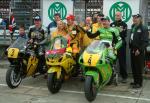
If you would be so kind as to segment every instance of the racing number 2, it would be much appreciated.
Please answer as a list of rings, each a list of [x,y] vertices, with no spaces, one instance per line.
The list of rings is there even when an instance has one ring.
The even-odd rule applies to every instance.
[[[16,49],[12,49],[11,56],[14,56],[15,50]]]

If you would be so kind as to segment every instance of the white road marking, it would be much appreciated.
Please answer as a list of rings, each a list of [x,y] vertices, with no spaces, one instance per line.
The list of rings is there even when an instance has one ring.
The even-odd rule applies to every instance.
[[[127,96],[115,95],[110,94],[98,93],[97,95],[101,96],[112,97],[117,98],[115,97],[120,98],[127,99],[136,100],[149,101],[150,101],[150,99],[146,98],[142,98],[132,97]],[[80,94],[84,94],[84,92],[76,91],[64,90],[60,90],[61,92],[68,93]]]
[[[0,84],[0,86],[7,86],[7,84]]]
[[[117,95],[110,94],[98,93],[98,96],[103,96],[110,97],[119,98],[126,99],[137,100],[146,101],[150,102],[150,99],[148,98],[140,98],[127,96]],[[85,93],[81,91],[77,91],[65,90],[60,90],[60,92],[68,93],[79,94],[83,94]],[[42,87],[38,87],[26,86],[19,86],[22,87],[32,89],[38,89]],[[0,86],[5,87],[7,87],[7,84],[0,84]],[[47,88],[43,88],[41,89],[47,90]]]

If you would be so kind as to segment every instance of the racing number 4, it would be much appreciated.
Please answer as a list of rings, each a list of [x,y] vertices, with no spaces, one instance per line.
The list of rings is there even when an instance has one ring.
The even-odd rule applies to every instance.
[[[91,55],[88,61],[88,64],[91,65],[92,57]]]

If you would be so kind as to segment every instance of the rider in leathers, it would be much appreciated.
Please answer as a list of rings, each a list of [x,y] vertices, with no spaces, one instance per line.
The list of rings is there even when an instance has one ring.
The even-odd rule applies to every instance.
[[[39,59],[40,64],[40,68],[39,72],[41,73],[45,73],[46,72],[45,69],[45,57],[44,54],[45,54],[44,50],[45,52],[44,47],[43,45],[38,45],[40,44],[46,39],[47,35],[46,29],[42,26],[41,21],[41,20],[40,16],[36,16],[34,19],[34,23],[35,25],[31,27],[30,27],[28,35],[29,41],[29,43],[36,43],[38,46],[37,50],[35,50],[37,55]]]
[[[96,38],[98,35],[101,40],[106,40],[111,41],[112,45],[112,46],[114,50],[110,51],[110,53],[112,55],[108,55],[109,57],[110,58],[114,60],[116,60],[116,56],[115,53],[111,53],[112,52],[115,50],[117,50],[121,47],[122,43],[121,37],[119,35],[119,30],[115,28],[110,27],[110,21],[109,17],[105,16],[107,17],[104,17],[101,19],[103,24],[103,28],[98,29],[96,33],[91,33],[90,29],[91,31],[90,26],[86,31],[89,38]]]

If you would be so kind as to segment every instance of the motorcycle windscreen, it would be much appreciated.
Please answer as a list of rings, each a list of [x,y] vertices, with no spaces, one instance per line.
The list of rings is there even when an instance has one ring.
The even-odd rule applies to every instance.
[[[19,37],[14,43],[9,46],[9,48],[18,48],[20,50],[24,49],[24,47],[26,44],[28,40],[28,39],[23,38]]]
[[[90,54],[98,54],[102,52],[106,47],[105,43],[104,43],[99,40],[95,40],[86,48],[86,52],[88,52]]]
[[[52,40],[51,45],[49,50],[46,50],[46,57],[49,56],[47,57],[51,56],[54,56],[61,55],[66,51],[67,45],[67,41],[64,37],[60,36],[59,36],[57,37],[56,37]]]

